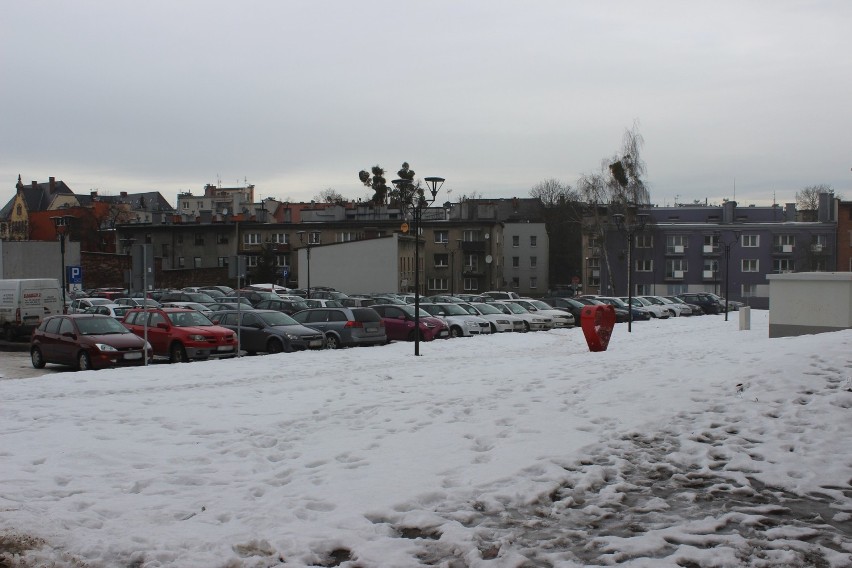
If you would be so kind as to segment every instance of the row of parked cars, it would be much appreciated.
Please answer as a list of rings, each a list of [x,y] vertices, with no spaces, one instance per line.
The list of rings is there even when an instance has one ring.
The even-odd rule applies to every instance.
[[[584,306],[605,303],[615,306],[618,321],[627,321],[628,308],[624,299],[600,296],[541,300],[521,298],[507,291],[478,295],[421,297],[419,317],[415,318],[414,296],[383,294],[351,297],[332,290],[316,290],[318,297],[307,298],[282,291],[218,289],[207,298],[198,296],[203,289],[168,291],[150,298],[74,298],[66,315],[48,316],[32,334],[30,350],[33,367],[39,368],[50,362],[85,369],[144,364],[157,356],[176,362],[235,356],[241,351],[251,354],[383,344],[393,341],[430,340],[497,333],[539,331],[576,326]],[[679,297],[640,296],[633,299],[633,320],[638,320],[704,313],[703,309]]]

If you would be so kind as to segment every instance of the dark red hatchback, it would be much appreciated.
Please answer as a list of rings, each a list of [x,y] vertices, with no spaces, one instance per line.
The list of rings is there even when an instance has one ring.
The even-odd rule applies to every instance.
[[[80,370],[95,369],[111,367],[144,365],[154,355],[151,346],[124,326],[113,317],[99,314],[68,314],[48,317],[32,332],[30,349],[32,365],[36,368],[42,368],[48,363],[72,366]]]

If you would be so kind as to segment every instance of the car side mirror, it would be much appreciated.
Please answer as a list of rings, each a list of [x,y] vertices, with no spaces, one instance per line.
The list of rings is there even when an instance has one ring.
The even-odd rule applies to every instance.
[[[61,335],[64,337],[68,337],[68,338],[76,340],[76,335],[72,332],[66,332]]]
[[[165,330],[169,330],[169,328],[170,328],[168,324],[163,322],[160,322],[156,324],[156,328]]]

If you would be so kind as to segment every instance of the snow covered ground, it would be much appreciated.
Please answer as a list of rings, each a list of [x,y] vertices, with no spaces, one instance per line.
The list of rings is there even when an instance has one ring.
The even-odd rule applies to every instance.
[[[738,330],[738,317],[709,316],[635,323],[632,335],[619,324],[605,353],[589,353],[580,329],[500,335],[424,343],[417,359],[410,344],[54,375],[0,382],[0,566],[181,567],[356,566],[360,567],[659,566],[852,566],[852,331],[768,340],[768,313],[753,310],[751,331]]]

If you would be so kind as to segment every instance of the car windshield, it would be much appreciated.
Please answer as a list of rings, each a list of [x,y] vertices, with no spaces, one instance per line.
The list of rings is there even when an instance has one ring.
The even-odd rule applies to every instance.
[[[519,305],[514,303],[507,303],[502,305],[506,306],[511,313],[516,314],[523,314],[530,312]]]
[[[643,297],[642,299],[652,304],[660,305],[664,305],[666,303],[665,302],[655,297]]]
[[[120,334],[129,333],[129,330],[112,317],[108,316],[104,317],[80,318],[76,320],[77,326],[82,335],[97,335]]]
[[[414,305],[403,304],[405,305],[396,305],[400,310],[406,313],[410,317],[414,317],[415,313]],[[419,317],[432,317],[432,314],[425,310],[421,308],[419,313]]]
[[[622,300],[618,298],[608,298],[603,302],[619,307],[623,309],[627,309],[628,307],[626,303]]]
[[[446,315],[452,315],[450,316],[459,315],[469,315],[467,311],[462,307],[456,304],[442,304],[441,308]]]
[[[687,303],[683,300],[675,296],[676,297],[665,297],[672,302],[680,304],[685,304]]]
[[[178,327],[189,327],[212,326],[213,324],[208,318],[199,312],[192,310],[194,311],[182,312],[177,312],[169,313],[168,316],[172,323],[174,325]]]
[[[262,313],[256,314],[260,319],[264,321],[268,326],[274,326],[301,325],[297,321],[290,316],[282,312],[276,312]]]
[[[193,302],[204,303],[211,303],[215,300],[211,296],[205,293],[199,293],[187,293],[187,295]]]
[[[475,303],[477,304],[472,304],[480,313],[485,315],[498,314],[503,314],[503,312],[497,308],[493,306],[486,303]]]
[[[550,305],[542,301],[538,300],[534,300],[530,302],[533,306],[540,310],[549,310],[554,309]]]

